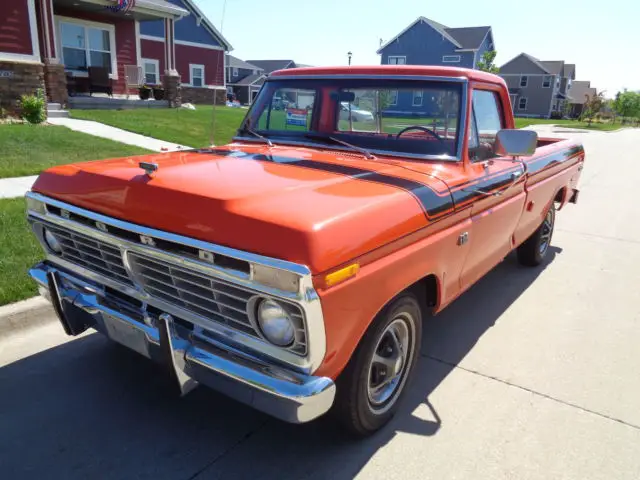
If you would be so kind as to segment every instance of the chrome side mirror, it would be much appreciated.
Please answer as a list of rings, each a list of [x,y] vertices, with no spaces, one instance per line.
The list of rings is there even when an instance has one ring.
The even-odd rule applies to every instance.
[[[496,133],[494,148],[495,152],[498,156],[528,156],[534,154],[537,145],[538,137],[537,132],[531,130],[509,129],[502,129]]]

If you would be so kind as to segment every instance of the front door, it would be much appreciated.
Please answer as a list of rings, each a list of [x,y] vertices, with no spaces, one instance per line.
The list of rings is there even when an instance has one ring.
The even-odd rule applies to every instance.
[[[510,158],[500,158],[493,153],[496,133],[505,126],[499,96],[493,90],[473,90],[472,104],[473,108],[469,134],[469,154],[472,160],[471,167],[471,181],[454,192],[456,206],[471,205],[471,215],[472,225],[468,236],[469,250],[461,276],[461,288],[465,289],[485,274],[505,257],[513,247],[513,234],[523,211],[526,198],[524,170],[520,162],[515,162]]]

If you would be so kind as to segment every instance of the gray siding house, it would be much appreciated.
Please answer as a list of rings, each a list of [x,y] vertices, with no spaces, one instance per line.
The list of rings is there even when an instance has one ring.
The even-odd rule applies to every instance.
[[[381,55],[381,64],[436,65],[470,68],[476,68],[477,62],[481,59],[483,52],[495,49],[491,26],[451,28],[424,17],[418,17],[415,21],[397,35],[380,47],[376,52]]]
[[[264,82],[265,75],[264,70],[260,67],[244,61],[231,55],[227,55],[226,62],[226,72],[227,98],[235,97],[241,104],[251,104],[255,96]]]
[[[499,74],[506,82],[509,90],[514,116],[527,117],[550,118],[555,111],[560,116],[566,102],[570,100],[570,95],[572,83],[575,78],[575,65],[566,63],[562,61],[543,61],[525,53],[522,53],[500,67]]]

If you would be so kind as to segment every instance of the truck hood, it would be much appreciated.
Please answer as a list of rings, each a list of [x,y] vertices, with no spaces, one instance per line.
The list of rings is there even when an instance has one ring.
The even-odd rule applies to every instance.
[[[374,160],[364,160],[361,155],[325,150],[276,146],[230,144],[225,147],[131,157],[58,166],[44,171],[34,184],[33,191],[79,207],[140,225],[250,252],[307,265],[315,274],[325,271],[426,226],[432,220],[452,208],[451,194],[446,184],[431,173],[423,173]],[[139,165],[140,161],[158,164],[157,171],[149,176]]]

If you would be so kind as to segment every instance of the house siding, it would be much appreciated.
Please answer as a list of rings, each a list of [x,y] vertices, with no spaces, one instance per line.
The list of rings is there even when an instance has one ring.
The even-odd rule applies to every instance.
[[[190,83],[190,64],[204,65],[205,69],[205,85],[224,85],[224,52],[220,50],[181,45],[175,45],[176,55],[176,69],[181,77],[181,81],[184,85]],[[166,68],[165,64],[164,51],[165,46],[164,42],[145,39],[141,39],[141,57],[145,59],[155,59],[159,61],[159,72],[162,79]]]
[[[238,76],[233,77],[233,68],[228,66],[228,70],[227,83],[236,83],[249,76],[254,74],[254,70],[250,69],[238,68]]]
[[[134,20],[106,16],[100,13],[87,12],[61,7],[54,7],[54,12],[56,16],[62,16],[113,25],[115,29],[115,41],[117,64],[117,70],[118,78],[113,80],[113,87],[114,93],[125,93],[125,78],[124,69],[125,65],[137,65],[137,51]]]
[[[455,53],[457,47],[446,38],[424,22],[419,22],[414,25],[403,34],[382,50],[381,55],[381,64],[388,64],[388,56],[406,56],[406,64],[417,65],[442,65],[442,55],[456,55],[467,56],[466,53],[471,53],[471,60],[465,59],[465,61],[472,63],[472,56],[473,52],[467,52]],[[462,65],[450,63],[446,65],[455,66],[460,66]]]
[[[165,46],[164,42],[154,41],[153,40],[141,39],[141,59],[154,59],[159,61],[159,72],[160,78],[159,80],[162,84],[162,79],[164,75],[166,69],[165,60]]]
[[[31,42],[31,34],[28,4],[28,0],[2,0],[2,5],[3,17],[0,23],[0,52],[5,53],[25,55],[32,55],[34,54]]]
[[[182,83],[190,83],[190,73],[189,64],[196,64],[204,65],[205,69],[205,85],[224,85],[224,52],[221,50],[215,50],[204,48],[180,45],[176,45],[176,68],[181,76]]]
[[[548,117],[550,113],[550,110],[554,88],[542,88],[543,75],[532,75],[528,77],[528,83],[527,87],[520,87],[520,75],[504,75],[504,79],[509,89],[518,90],[518,93],[513,104],[514,112],[515,116],[523,116]],[[523,97],[527,98],[527,107],[524,111],[519,109],[519,100]]]
[[[218,39],[214,38],[202,23],[198,26],[196,17],[193,13],[175,22],[174,32],[176,40],[186,41],[214,46],[222,47]],[[140,21],[140,34],[164,38],[164,20]],[[190,10],[188,6],[180,0],[166,0],[177,6]]]

